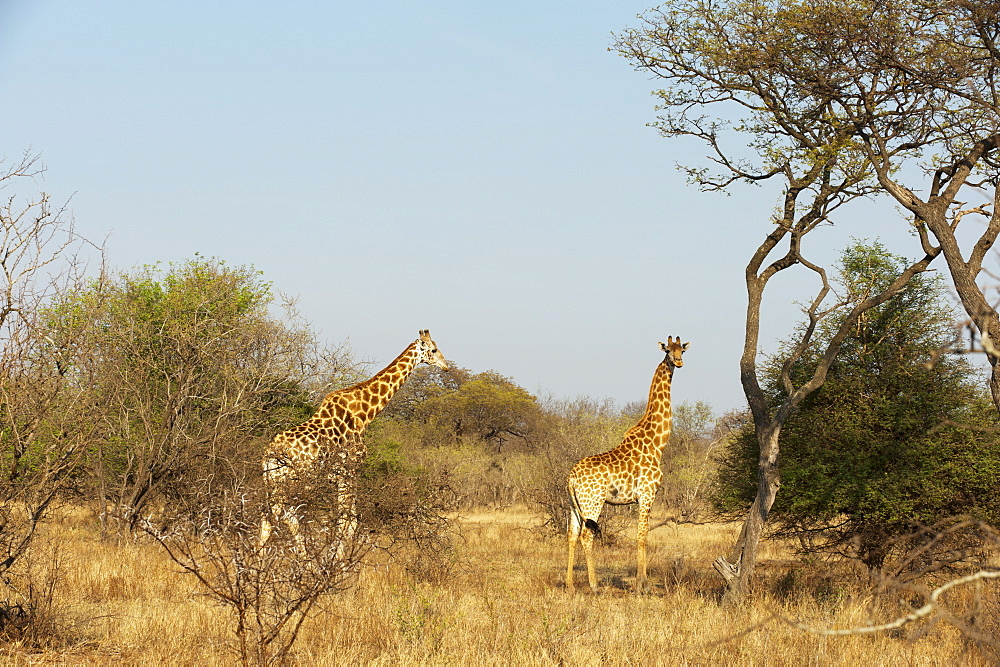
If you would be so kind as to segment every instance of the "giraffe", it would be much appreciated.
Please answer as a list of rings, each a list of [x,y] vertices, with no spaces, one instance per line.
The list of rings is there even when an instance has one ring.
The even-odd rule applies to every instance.
[[[264,481],[270,495],[271,517],[266,512],[261,521],[259,543],[262,547],[268,540],[273,528],[272,519],[284,523],[295,538],[299,540],[299,521],[295,508],[290,506],[282,488],[317,468],[321,464],[336,489],[340,521],[346,538],[352,537],[357,525],[356,502],[354,491],[354,476],[366,453],[363,435],[366,427],[385,406],[419,363],[429,363],[443,370],[450,368],[426,329],[419,332],[419,337],[385,368],[369,379],[349,387],[328,394],[314,415],[307,421],[278,434],[267,449],[262,462]]]
[[[565,585],[570,592],[574,591],[575,548],[578,537],[582,544],[586,558],[590,588],[597,592],[597,581],[593,559],[593,540],[600,533],[597,520],[605,503],[616,505],[638,503],[637,554],[637,570],[636,591],[641,592],[645,589],[647,572],[646,551],[649,512],[662,480],[661,457],[671,431],[671,409],[670,388],[674,369],[683,366],[682,356],[689,346],[678,338],[668,337],[667,343],[658,343],[666,356],[654,373],[645,412],[636,425],[626,432],[620,445],[611,451],[582,458],[572,469],[567,482],[571,510],[568,525],[568,562]]]

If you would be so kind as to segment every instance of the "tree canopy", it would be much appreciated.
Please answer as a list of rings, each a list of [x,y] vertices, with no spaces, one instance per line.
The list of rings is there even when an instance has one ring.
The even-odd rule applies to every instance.
[[[621,34],[615,47],[637,67],[663,80],[657,126],[666,137],[691,136],[708,143],[710,166],[686,165],[689,176],[705,189],[721,190],[738,181],[757,183],[792,174],[823,174],[803,185],[809,188],[836,188],[836,197],[826,197],[816,215],[825,221],[835,209],[860,195],[885,194],[910,216],[924,253],[943,254],[963,307],[984,337],[994,368],[991,386],[995,403],[1000,410],[1000,333],[1000,319],[979,283],[984,261],[1000,233],[1000,213],[994,204],[1000,179],[1000,47],[1000,17],[993,2],[966,0],[897,2],[881,0],[822,0],[810,2],[675,0],[643,15],[642,25]],[[981,230],[959,233],[959,224],[968,215],[988,222]]]
[[[683,165],[691,180],[702,188],[732,193],[734,184],[777,181],[784,192],[764,241],[752,253],[746,269],[748,304],[741,375],[759,443],[758,492],[730,556],[716,560],[716,569],[727,582],[727,598],[738,598],[752,574],[758,540],[780,486],[778,437],[786,419],[823,381],[856,316],[888,299],[942,254],[964,309],[979,331],[994,368],[990,383],[994,405],[1000,410],[1000,318],[979,283],[985,259],[1000,232],[1000,212],[987,200],[990,187],[997,196],[1000,105],[997,81],[999,19],[993,2],[966,0],[897,2],[885,1],[672,0],[640,17],[640,24],[619,34],[614,47],[639,70],[660,81],[657,128],[667,137],[695,138],[707,146],[707,162]],[[787,348],[786,370],[805,349],[824,314],[829,290],[824,268],[810,259],[805,238],[820,225],[836,221],[857,198],[879,195],[891,200],[906,213],[922,254],[886,290],[857,303],[828,343],[813,373],[796,386],[791,375],[784,372],[785,401],[772,404],[761,386],[757,365],[762,295],[771,277],[796,265],[812,271],[821,284],[806,309],[810,320],[797,343]],[[968,224],[959,225],[968,215],[988,220],[966,248]],[[966,205],[971,197],[984,203]]]
[[[509,378],[491,370],[475,373],[467,369],[453,368],[446,373],[433,368],[418,368],[404,386],[391,401],[385,412],[386,417],[424,424],[427,438],[455,442],[466,438],[492,444],[499,451],[509,441],[527,444],[538,429],[542,413],[536,398]]]
[[[928,525],[959,513],[990,521],[1000,520],[1000,504],[994,491],[1000,476],[1000,433],[981,429],[1000,425],[976,372],[965,356],[939,352],[952,344],[954,316],[939,277],[923,273],[896,297],[859,318],[830,369],[826,383],[804,401],[786,422],[782,434],[782,492],[772,508],[776,534],[800,536],[808,549],[835,550],[860,559],[871,567],[880,566],[889,554],[892,539],[912,533],[917,525]],[[876,244],[856,243],[842,255],[836,288],[849,299],[857,299],[891,281],[907,263]],[[741,511],[753,498],[756,486],[756,438],[748,426],[731,444],[719,473],[714,502],[723,511]],[[813,347],[796,361],[791,375],[808,375],[818,362],[817,349],[836,327],[838,314],[819,330]],[[779,354],[765,366],[766,388],[772,403],[783,401]]]
[[[334,384],[352,376],[350,355],[317,348],[310,331],[293,317],[278,320],[268,312],[275,301],[270,286],[251,267],[231,267],[218,260],[200,257],[164,268],[149,266],[98,279],[61,295],[43,310],[47,336],[57,348],[75,348],[74,366],[64,371],[69,378],[79,375],[96,398],[92,411],[100,425],[89,446],[87,483],[104,504],[102,515],[134,520],[152,501],[173,495],[209,493],[215,484],[258,468],[257,440],[270,438],[280,428],[306,419],[312,411],[311,390],[317,374],[329,374]]]

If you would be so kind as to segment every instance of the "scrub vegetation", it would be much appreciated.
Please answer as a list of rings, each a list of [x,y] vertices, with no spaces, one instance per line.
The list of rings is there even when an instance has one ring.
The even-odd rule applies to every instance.
[[[589,398],[536,397],[493,370],[419,368],[367,431],[368,455],[358,477],[360,528],[349,545],[338,539],[336,509],[321,472],[294,490],[309,527],[302,542],[278,534],[264,548],[257,544],[257,526],[265,503],[260,471],[260,455],[274,433],[309,416],[320,395],[368,374],[346,347],[323,347],[256,271],[200,256],[178,265],[115,272],[66,264],[54,283],[38,247],[58,255],[78,240],[58,214],[34,216],[35,253],[22,256],[21,273],[47,282],[9,282],[0,383],[4,479],[0,613],[0,650],[8,662],[249,663],[676,663],[847,662],[985,663],[996,659],[997,590],[987,578],[956,587],[940,598],[933,614],[892,632],[832,637],[808,631],[889,623],[925,603],[934,588],[961,575],[993,569],[998,539],[989,525],[993,504],[971,502],[984,483],[984,466],[954,466],[952,457],[888,454],[877,448],[826,447],[809,439],[833,437],[816,427],[856,384],[879,397],[866,421],[836,432],[856,443],[872,428],[906,442],[913,429],[928,429],[928,438],[985,461],[996,448],[993,431],[963,429],[961,404],[988,411],[988,397],[961,356],[934,348],[947,325],[940,284],[919,280],[902,299],[866,317],[847,340],[829,384],[789,422],[792,481],[772,539],[762,544],[759,572],[741,605],[724,604],[725,588],[710,562],[741,530],[726,514],[743,510],[752,493],[746,414],[717,415],[706,403],[675,404],[672,437],[663,456],[665,482],[651,518],[649,594],[636,596],[632,507],[608,508],[601,519],[600,594],[571,595],[564,589],[566,473],[581,456],[615,447],[645,408]],[[913,479],[967,481],[961,506],[928,493],[915,523],[896,518],[880,536],[878,560],[864,557],[871,524],[886,512],[868,505],[817,505],[817,497],[843,498],[810,479],[830,448],[868,462],[871,476],[886,459],[913,471]],[[845,255],[842,279],[853,290],[884,279],[897,261],[876,245],[859,244]],[[896,341],[877,355],[859,353],[925,321],[936,323],[912,350]],[[913,396],[924,408],[891,410],[898,382],[934,385]],[[929,411],[940,408],[950,421],[935,432]],[[897,506],[906,483],[881,487]],[[937,352],[937,366],[921,365],[927,352]],[[837,549],[816,549],[822,535]],[[651,347],[650,374],[659,359]]]
[[[260,457],[274,434],[309,417],[324,394],[371,375],[346,345],[325,346],[282,294],[252,268],[201,256],[176,264],[116,270],[45,194],[25,198],[41,168],[32,154],[0,167],[0,545],[0,654],[7,663],[248,664],[995,664],[1000,658],[1000,503],[1000,321],[985,267],[998,234],[998,20],[991,2],[757,2],[677,0],[640,17],[640,26],[616,36],[615,50],[662,83],[657,128],[667,137],[695,138],[708,146],[711,168],[687,166],[688,177],[704,190],[731,192],[740,184],[779,181],[783,195],[746,267],[748,306],[740,371],[749,411],[718,415],[708,404],[677,402],[663,460],[664,484],[650,521],[650,592],[636,595],[631,508],[604,509],[598,595],[565,590],[566,475],[577,459],[615,447],[645,409],[589,397],[539,397],[491,369],[418,369],[366,432],[367,456],[357,472],[358,530],[347,533],[322,462],[284,489],[303,521],[299,540],[280,528],[265,546],[255,536],[267,502]],[[895,201],[913,232],[915,260],[895,255],[875,241],[855,241],[831,270],[812,260],[814,229],[840,221],[858,198]],[[797,270],[816,286],[799,324],[770,357],[761,351],[761,305],[770,279]],[[984,378],[968,359],[982,353],[991,365]],[[973,237],[963,219],[985,222]],[[651,375],[659,359],[649,340]],[[940,265],[949,284],[927,272]]]

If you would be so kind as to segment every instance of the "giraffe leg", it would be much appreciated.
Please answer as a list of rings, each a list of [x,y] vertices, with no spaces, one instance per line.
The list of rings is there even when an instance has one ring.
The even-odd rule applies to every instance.
[[[265,511],[261,518],[260,532],[258,540],[258,546],[263,547],[269,539],[275,526],[271,519],[273,517],[275,522],[284,523],[290,534],[296,541],[301,547],[302,541],[302,537],[299,533],[299,522],[294,508],[286,507],[282,504],[274,502],[271,506],[271,513],[270,517]]]
[[[295,539],[298,544],[302,543],[303,538],[300,533],[299,520],[297,515],[296,508],[290,507],[285,509],[282,518],[283,522],[288,529],[290,535]]]
[[[651,501],[640,500],[638,515],[637,538],[637,569],[636,592],[641,593],[645,592],[647,583],[647,550],[648,528],[648,521],[651,508]]]
[[[260,532],[258,540],[259,546],[263,547],[269,539],[275,527],[281,523],[285,524],[292,536],[299,540],[298,533],[298,521],[294,508],[287,506],[288,498],[281,489],[293,478],[287,461],[270,457],[263,460],[263,477],[269,498],[270,516],[266,511],[262,514]]]
[[[566,574],[566,584],[567,590],[572,594],[575,590],[574,576],[575,558],[575,551],[576,543],[580,536],[582,525],[582,521],[577,513],[571,509],[568,524],[568,562]]]
[[[353,484],[342,480],[338,483],[337,499],[338,515],[335,521],[335,528],[337,535],[338,543],[336,556],[338,560],[342,560],[355,538],[359,521],[356,499]]]
[[[282,522],[287,529],[289,534],[295,541],[295,549],[300,553],[304,553],[305,549],[304,538],[300,531],[300,524],[297,512],[298,508],[291,506],[285,506],[280,504],[276,504],[271,506],[276,520]]]
[[[338,560],[342,560],[349,548],[353,548],[353,541],[356,536],[358,524],[358,516],[352,506],[348,511],[347,515],[344,519],[339,532],[339,541],[336,555]]]
[[[587,563],[588,579],[591,590],[596,593],[598,591],[597,580],[594,561],[593,550],[593,545],[595,536],[594,532],[590,528],[584,527],[581,533],[580,540],[582,544]]]
[[[258,542],[258,546],[262,547],[267,543],[273,528],[266,512],[261,516],[260,531]]]
[[[258,546],[263,547],[270,537],[273,527],[266,509],[261,515],[260,530],[258,541]],[[272,478],[274,465],[271,459],[265,458],[262,464],[262,474],[266,487],[270,487],[268,490],[268,496],[273,492],[273,485]],[[271,514],[276,519],[281,515]]]

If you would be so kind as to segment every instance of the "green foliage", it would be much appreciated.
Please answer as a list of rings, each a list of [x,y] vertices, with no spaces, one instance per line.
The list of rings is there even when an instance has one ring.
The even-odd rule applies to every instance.
[[[1000,430],[1000,423],[968,359],[956,354],[937,354],[954,340],[953,316],[944,302],[941,281],[925,274],[914,279],[909,288],[879,307],[865,313],[843,345],[823,387],[813,393],[787,421],[781,433],[782,488],[770,513],[779,534],[798,534],[807,549],[836,549],[858,557],[870,566],[879,566],[889,554],[888,540],[911,532],[917,524],[928,525],[950,515],[967,514],[989,521],[1000,521],[1000,504],[994,491],[1000,478],[1000,437],[990,428]],[[713,501],[717,508],[729,514],[744,511],[756,492],[757,443],[752,424],[746,423],[722,459]],[[838,289],[848,302],[884,288],[903,267],[903,260],[888,253],[880,244],[855,244],[843,254]],[[837,314],[818,330],[814,345],[792,370],[793,379],[812,375],[818,352],[839,323]],[[774,404],[785,398],[778,379],[780,354],[766,366],[767,389]]]
[[[454,368],[446,373],[434,368],[421,368],[413,374],[399,394],[394,397],[386,411],[386,417],[421,425],[427,444],[446,442],[459,442],[465,439],[494,445],[498,451],[512,441],[523,446],[529,445],[539,429],[541,411],[534,396],[511,380],[494,371],[487,371],[475,374],[467,369]]]
[[[725,155],[709,167],[693,165],[685,169],[692,181],[707,189],[727,189],[734,181],[759,182],[761,175],[786,169],[802,174],[816,167],[828,169],[833,182],[846,180],[867,191],[878,189],[876,166],[892,171],[904,160],[942,159],[936,166],[951,164],[974,140],[994,135],[996,114],[996,53],[990,46],[997,24],[993,5],[972,9],[977,3],[889,3],[872,0],[825,0],[821,2],[744,2],[740,0],[671,0],[640,15],[640,25],[620,33],[613,48],[636,68],[648,71],[660,81],[657,126],[666,137],[691,136],[710,142],[713,154]]]
[[[143,507],[178,494],[198,492],[236,476],[257,475],[260,443],[282,428],[306,419],[314,409],[304,370],[318,365],[310,332],[293,318],[278,321],[268,313],[274,301],[270,284],[250,267],[231,267],[219,260],[199,257],[166,267],[146,266],[110,279],[95,280],[85,288],[67,294],[44,314],[56,346],[72,339],[86,350],[73,370],[95,387],[100,399],[101,433],[91,441],[89,484],[109,512],[134,520]],[[91,322],[85,338],[74,337],[80,322]]]
[[[399,474],[416,472],[414,468],[407,463],[401,444],[398,440],[380,437],[377,427],[374,434],[370,428],[366,438],[367,453],[361,469],[361,475],[371,479],[388,477]]]

